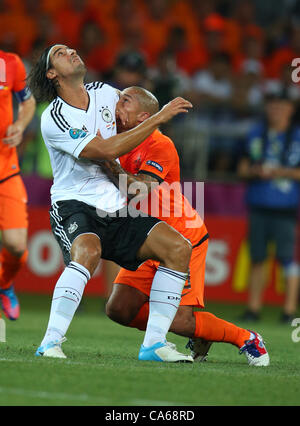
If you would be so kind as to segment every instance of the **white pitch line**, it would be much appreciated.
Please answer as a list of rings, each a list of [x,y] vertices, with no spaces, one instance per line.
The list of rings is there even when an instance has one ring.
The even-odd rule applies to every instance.
[[[66,360],[56,358],[52,358],[44,357],[46,358],[40,357],[33,357],[33,359],[29,360],[30,359],[25,360],[15,359],[4,358],[0,358],[0,362],[3,361],[3,362],[20,363],[35,363],[40,362],[43,358],[45,361],[45,359],[53,361],[57,361],[62,363],[65,365],[78,365],[87,366],[87,363],[78,361],[74,361]],[[102,367],[106,364],[102,363],[96,363],[92,365],[99,367]]]
[[[175,402],[167,401],[147,400],[139,399],[120,402],[113,404],[111,400],[105,399],[101,397],[93,396],[86,394],[71,394],[58,392],[40,391],[31,391],[27,389],[18,388],[0,387],[0,394],[6,394],[35,398],[51,400],[72,401],[82,402],[86,402],[92,404],[112,406],[115,405],[121,405],[125,404],[131,406],[165,406],[188,405]],[[0,398],[0,407],[1,405],[1,396]]]
[[[27,389],[18,388],[14,388],[0,387],[0,393],[22,396],[44,399],[64,400],[77,401],[86,402],[92,400],[100,404],[109,404],[109,400],[87,395],[89,394],[70,394],[57,392],[37,391],[31,391]]]

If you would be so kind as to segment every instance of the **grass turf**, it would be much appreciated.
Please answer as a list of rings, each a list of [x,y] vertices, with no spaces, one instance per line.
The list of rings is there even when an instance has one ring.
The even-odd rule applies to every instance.
[[[247,328],[251,328],[261,333],[266,341],[271,360],[271,366],[262,368],[249,367],[244,355],[239,355],[236,347],[228,344],[217,343],[212,346],[207,363],[183,364],[169,364],[138,361],[137,354],[143,339],[143,333],[137,330],[126,328],[112,322],[103,313],[104,300],[93,298],[85,298],[83,305],[76,315],[67,334],[68,341],[62,347],[67,356],[67,360],[34,357],[34,353],[42,338],[47,325],[50,305],[50,296],[20,294],[21,316],[19,320],[14,322],[6,320],[7,334],[7,343],[0,343],[0,406],[36,406],[40,405],[63,406],[144,406],[257,405],[299,405],[300,385],[299,353],[300,342],[296,343],[292,340],[293,326],[278,324],[280,308],[264,307],[262,320],[256,324],[238,323],[236,319],[243,310],[243,306],[208,303],[207,310],[227,320]],[[170,333],[167,339],[177,344],[178,350],[185,351],[186,339]]]

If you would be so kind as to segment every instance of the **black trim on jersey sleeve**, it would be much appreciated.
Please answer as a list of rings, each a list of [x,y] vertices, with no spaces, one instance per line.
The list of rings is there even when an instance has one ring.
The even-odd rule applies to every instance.
[[[193,246],[192,245],[192,249],[193,249],[199,246],[203,243],[210,238],[208,232],[198,243]]]
[[[59,129],[63,132],[70,129],[70,126],[61,113],[62,103],[57,100],[59,99],[56,99],[53,104],[53,107],[51,111],[51,115],[55,123]]]
[[[143,170],[139,170],[138,173],[139,174],[145,174],[155,178],[160,184],[165,181],[164,180],[163,178],[162,180],[162,178],[158,176],[154,173],[147,171]]]
[[[20,172],[17,172],[13,174],[8,176],[3,179],[0,180],[0,184],[8,180],[9,179],[14,177],[20,175]]]

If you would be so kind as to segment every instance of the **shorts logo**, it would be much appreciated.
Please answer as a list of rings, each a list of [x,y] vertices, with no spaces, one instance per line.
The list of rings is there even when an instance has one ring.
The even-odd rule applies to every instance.
[[[146,164],[151,166],[155,168],[161,172],[163,171],[163,167],[159,164],[158,163],[151,160],[148,160],[146,163]]]
[[[75,222],[71,224],[70,225],[68,229],[69,234],[73,233],[74,232],[75,232],[78,227],[78,224]]]
[[[73,128],[69,130],[69,132],[70,136],[74,139],[82,138],[86,136],[87,132],[85,131],[86,130]]]

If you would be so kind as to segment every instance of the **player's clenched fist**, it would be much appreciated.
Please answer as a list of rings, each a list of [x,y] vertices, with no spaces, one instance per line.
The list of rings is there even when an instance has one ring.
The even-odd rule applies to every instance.
[[[181,113],[187,113],[193,106],[189,101],[181,97],[177,97],[164,106],[158,113],[159,118],[162,124],[168,121],[178,114]]]

